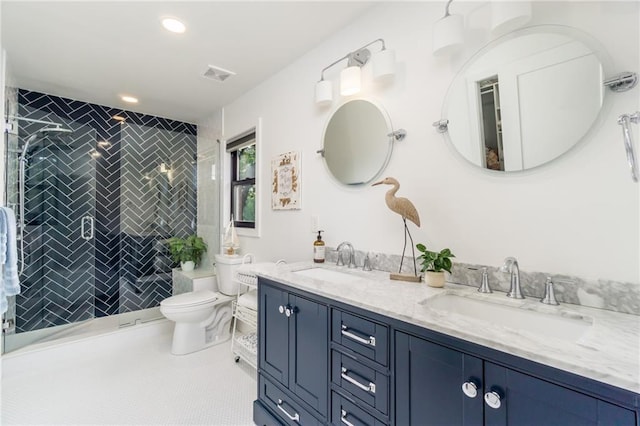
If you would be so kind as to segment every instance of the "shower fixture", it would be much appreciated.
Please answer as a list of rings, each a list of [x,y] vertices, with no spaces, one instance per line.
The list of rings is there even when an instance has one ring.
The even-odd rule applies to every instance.
[[[43,138],[53,134],[68,134],[73,132],[71,129],[63,128],[60,124],[28,119],[26,120],[42,123],[52,124],[55,127],[47,127],[39,130],[28,138],[25,143],[21,154],[19,158],[19,220],[18,227],[20,231],[20,255],[21,253],[19,276],[24,272],[24,234],[25,222],[24,218],[25,202],[25,185],[27,157],[28,148],[37,138],[41,137]]]

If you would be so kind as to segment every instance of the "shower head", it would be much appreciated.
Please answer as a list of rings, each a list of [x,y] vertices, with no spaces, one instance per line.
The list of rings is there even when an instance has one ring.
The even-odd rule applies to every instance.
[[[50,127],[44,128],[39,130],[28,138],[24,146],[21,154],[20,161],[26,161],[26,155],[29,147],[31,143],[35,140],[40,137],[46,137],[51,135],[60,134],[66,134],[73,133],[73,130],[57,126],[55,127]]]
[[[73,133],[73,130],[67,128],[59,127],[50,127],[39,130],[37,133],[39,133],[43,136],[45,136],[50,133]]]

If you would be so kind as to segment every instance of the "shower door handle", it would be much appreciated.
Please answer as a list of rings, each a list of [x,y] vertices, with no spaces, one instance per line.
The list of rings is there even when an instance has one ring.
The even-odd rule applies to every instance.
[[[94,238],[94,218],[91,216],[85,216],[81,218],[81,238],[82,238],[88,241]]]

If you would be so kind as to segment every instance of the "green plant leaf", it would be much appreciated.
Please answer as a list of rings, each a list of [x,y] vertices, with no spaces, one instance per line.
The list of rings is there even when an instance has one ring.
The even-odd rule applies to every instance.
[[[445,248],[439,252],[429,251],[424,244],[418,243],[416,247],[422,254],[418,258],[421,262],[421,272],[430,271],[438,272],[445,271],[451,273],[452,262],[449,258],[455,257],[449,248]]]

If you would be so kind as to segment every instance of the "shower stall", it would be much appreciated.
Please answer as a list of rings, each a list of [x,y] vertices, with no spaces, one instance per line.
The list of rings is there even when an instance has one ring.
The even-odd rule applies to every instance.
[[[85,327],[97,318],[108,318],[111,325],[116,327],[162,317],[157,308],[161,300],[171,295],[171,263],[165,241],[172,236],[185,236],[196,232],[196,129],[193,125],[18,89],[8,89],[8,117],[11,130],[4,135],[6,174],[5,204],[15,210],[18,224],[18,258],[21,288],[20,294],[9,298],[9,310],[3,317],[4,352],[67,334],[79,325]]]

